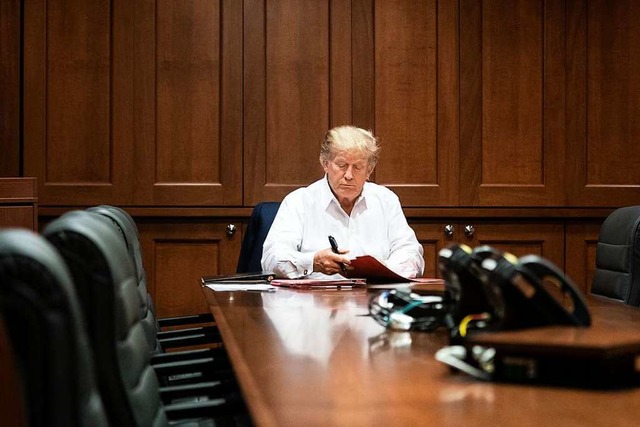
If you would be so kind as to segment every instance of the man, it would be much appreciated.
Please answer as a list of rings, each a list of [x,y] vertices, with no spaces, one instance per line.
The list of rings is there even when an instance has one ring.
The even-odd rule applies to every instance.
[[[320,161],[326,176],[306,187],[295,190],[284,198],[264,243],[261,263],[263,270],[272,271],[280,278],[329,278],[349,267],[350,259],[363,255],[372,255],[398,274],[408,277],[422,276],[424,267],[423,250],[406,220],[397,196],[387,188],[367,181],[376,166],[379,154],[378,142],[371,132],[352,126],[339,126],[328,131],[321,146]],[[340,246],[336,254],[329,245],[329,236],[333,236]]]

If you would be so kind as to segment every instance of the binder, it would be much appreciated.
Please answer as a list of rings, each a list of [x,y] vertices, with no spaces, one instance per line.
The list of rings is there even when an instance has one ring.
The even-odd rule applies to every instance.
[[[230,283],[237,283],[248,284],[252,283],[259,284],[270,283],[274,278],[274,273],[265,271],[260,272],[246,273],[240,273],[228,275],[206,276],[201,277],[202,285]]]

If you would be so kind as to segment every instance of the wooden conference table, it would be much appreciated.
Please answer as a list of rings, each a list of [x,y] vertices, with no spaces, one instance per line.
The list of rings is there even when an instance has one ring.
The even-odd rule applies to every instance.
[[[215,292],[203,286],[203,292],[221,331],[223,339],[255,424],[259,426],[457,426],[556,426],[637,426],[640,422],[640,387],[623,389],[601,390],[481,382],[463,374],[455,374],[434,358],[435,352],[447,343],[447,331],[443,329],[430,333],[389,331],[367,316],[368,299],[378,291],[370,290],[332,291],[299,291],[279,289],[274,293],[242,292]],[[640,335],[640,310],[590,296],[589,301],[594,329],[601,330],[604,337],[611,330],[623,330]]]

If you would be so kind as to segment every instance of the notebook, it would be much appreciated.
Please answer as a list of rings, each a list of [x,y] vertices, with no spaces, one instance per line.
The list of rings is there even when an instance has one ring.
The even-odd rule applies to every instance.
[[[263,272],[245,273],[241,273],[228,275],[206,276],[201,277],[201,281],[203,285],[223,283],[241,283],[245,284],[254,283],[258,284],[261,283],[268,283],[272,281],[275,275],[271,272],[261,271]]]

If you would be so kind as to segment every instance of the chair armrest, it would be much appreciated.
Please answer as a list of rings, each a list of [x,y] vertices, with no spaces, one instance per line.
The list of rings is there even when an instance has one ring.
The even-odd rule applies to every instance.
[[[195,327],[173,330],[163,331],[159,331],[157,334],[158,339],[163,339],[176,338],[198,334],[202,334],[210,336],[220,337],[219,329],[215,326],[199,326]]]
[[[193,398],[199,398],[205,397],[212,399],[224,398],[230,395],[239,393],[239,389],[237,384],[234,380],[226,379],[224,380],[210,381],[194,384],[171,386],[161,387],[160,390],[161,399],[165,404],[169,404],[178,399]]]
[[[173,421],[197,418],[209,418],[228,417],[240,414],[246,414],[247,410],[243,400],[239,395],[234,395],[227,397],[195,402],[182,402],[165,405],[165,411],[169,420]]]
[[[228,360],[218,361],[210,357],[205,358],[165,363],[160,363],[152,365],[156,375],[160,378],[190,374],[198,374],[202,377],[212,379],[230,378],[234,375],[230,364]]]
[[[189,346],[216,343],[221,343],[222,339],[219,330],[215,327],[202,327],[198,328],[189,328],[188,330],[174,331],[162,331],[157,334],[158,341],[163,349]]]
[[[158,364],[206,358],[207,357],[211,357],[217,360],[217,359],[228,361],[228,355],[223,347],[214,347],[216,348],[197,349],[195,350],[179,351],[167,353],[155,353],[151,355],[150,365]]]
[[[172,317],[161,318],[157,319],[158,323],[161,328],[171,326],[179,326],[192,324],[205,323],[210,323],[215,321],[211,313],[199,313],[201,314]]]

